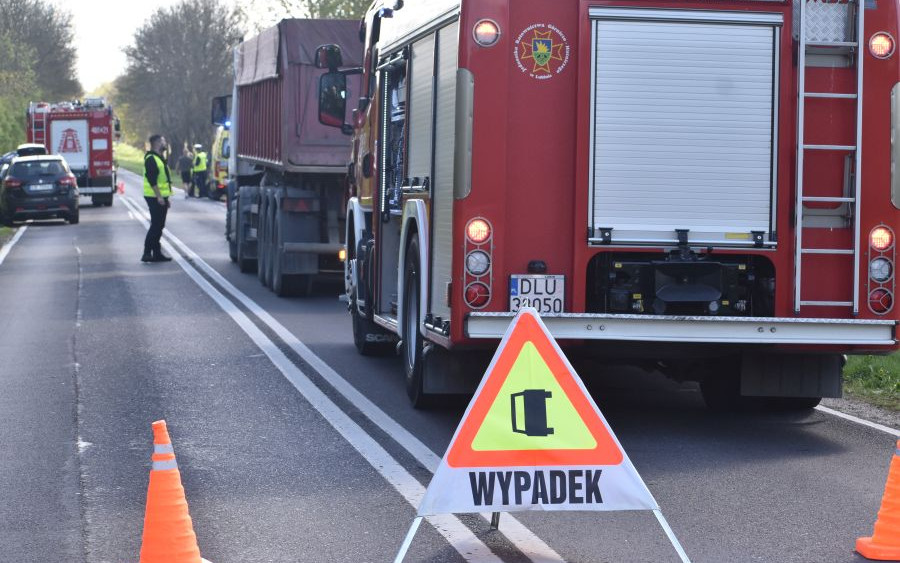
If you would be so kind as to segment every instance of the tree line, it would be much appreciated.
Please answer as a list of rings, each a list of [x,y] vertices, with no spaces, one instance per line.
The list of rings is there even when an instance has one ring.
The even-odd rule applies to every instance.
[[[0,26],[0,152],[4,152],[25,141],[25,113],[29,102],[45,100],[56,101],[79,98],[82,94],[82,87],[76,76],[76,52],[73,41],[72,15],[56,7],[47,0],[0,0],[0,14],[3,14],[4,25]]]

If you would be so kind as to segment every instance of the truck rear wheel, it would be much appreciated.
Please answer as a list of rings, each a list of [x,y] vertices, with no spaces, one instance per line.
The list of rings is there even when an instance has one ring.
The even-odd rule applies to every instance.
[[[226,238],[228,245],[229,253],[229,257],[232,262],[237,262],[238,257],[237,248],[236,234],[232,228],[232,220],[237,212],[236,210],[237,202],[233,200],[230,201],[226,210]]]
[[[258,217],[257,240],[258,255],[257,276],[261,284],[268,287],[267,272],[269,268],[269,233],[268,198],[263,194],[260,200]]]
[[[282,273],[282,257],[283,235],[280,215],[276,212],[273,216],[270,242],[271,253],[269,257],[271,286],[274,293],[281,297],[294,296],[307,297],[311,293],[312,281],[312,275],[298,274],[291,275]]]
[[[411,403],[414,408],[425,408],[430,406],[430,398],[424,391],[425,364],[424,359],[424,339],[419,328],[421,323],[420,299],[419,246],[417,235],[413,235],[407,248],[404,273],[403,316],[400,324],[402,332],[401,356],[403,357],[406,390]]]

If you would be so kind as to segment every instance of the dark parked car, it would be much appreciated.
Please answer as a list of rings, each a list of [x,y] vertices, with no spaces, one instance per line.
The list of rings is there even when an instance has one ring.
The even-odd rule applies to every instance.
[[[32,219],[63,218],[73,225],[79,223],[79,194],[76,179],[63,158],[56,155],[17,157],[11,162],[0,187],[0,208],[4,224],[10,224],[17,220]]]

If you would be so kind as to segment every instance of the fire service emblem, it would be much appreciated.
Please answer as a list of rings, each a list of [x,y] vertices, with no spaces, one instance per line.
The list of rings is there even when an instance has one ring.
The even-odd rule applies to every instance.
[[[547,80],[562,72],[568,63],[570,55],[570,48],[566,37],[560,29],[550,24],[533,24],[522,31],[518,36],[515,42],[515,59],[517,65],[522,72],[538,80]]]

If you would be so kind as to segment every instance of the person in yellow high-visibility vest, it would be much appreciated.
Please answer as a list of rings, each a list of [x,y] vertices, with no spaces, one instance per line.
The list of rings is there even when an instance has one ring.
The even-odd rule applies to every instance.
[[[160,240],[163,232],[172,193],[171,175],[165,160],[162,155],[168,146],[166,140],[162,135],[154,134],[149,138],[150,150],[145,154],[144,163],[143,193],[149,209],[151,220],[144,244],[144,251],[141,262],[160,262],[171,261],[172,258],[162,253]]]
[[[207,167],[208,157],[201,144],[194,144],[195,152],[194,165],[192,170],[194,181],[194,185],[198,187],[200,198],[207,197],[208,193],[208,186]]]

